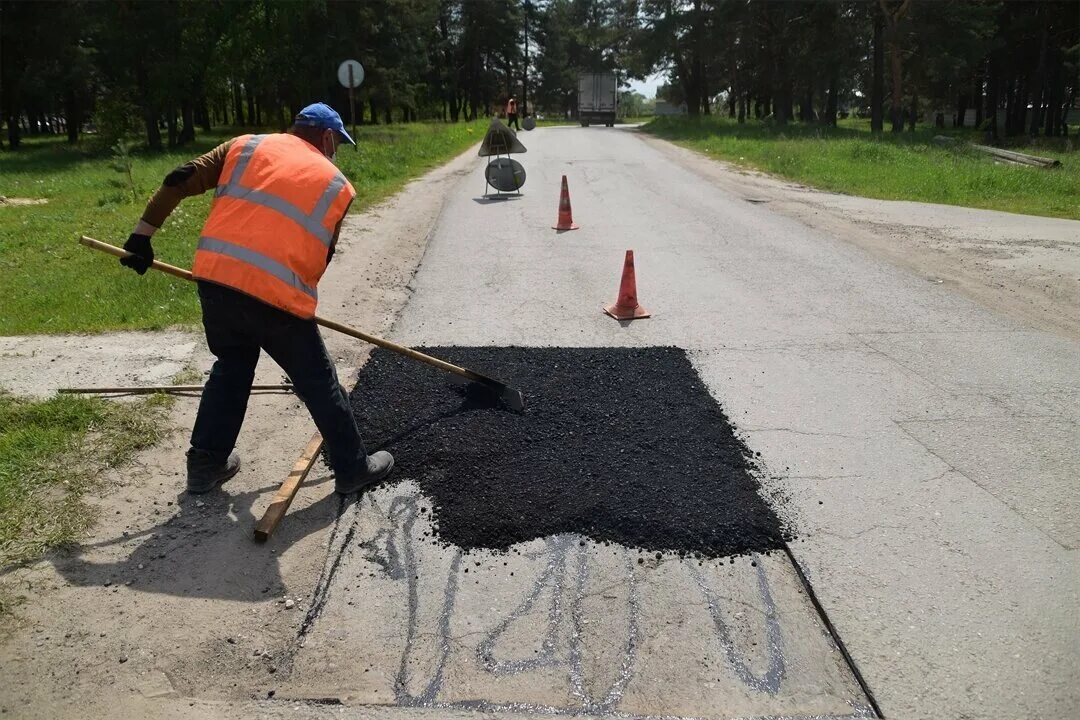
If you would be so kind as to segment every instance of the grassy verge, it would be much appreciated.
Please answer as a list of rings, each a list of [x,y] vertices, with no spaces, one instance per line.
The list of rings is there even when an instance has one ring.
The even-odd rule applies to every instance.
[[[24,399],[0,392],[0,568],[38,558],[45,551],[72,541],[88,528],[93,520],[93,512],[83,501],[84,494],[95,486],[103,470],[126,463],[136,452],[157,442],[163,434],[164,412],[168,399],[158,395],[138,403],[110,403],[99,398],[59,395],[43,401]]]
[[[1080,220],[1080,154],[1063,142],[1051,143],[1025,151],[1061,160],[1063,167],[1051,170],[995,164],[989,156],[964,147],[963,143],[944,147],[933,142],[934,135],[947,134],[978,142],[978,134],[928,128],[874,139],[867,121],[851,120],[834,129],[796,123],[780,129],[753,120],[741,125],[727,118],[662,117],[649,122],[644,131],[714,157],[828,190],[881,199],[924,201]]]
[[[111,154],[86,145],[71,148],[59,140],[29,140],[24,150],[0,153],[0,195],[10,198],[47,199],[47,204],[0,204],[0,328],[0,335],[159,328],[198,321],[198,301],[190,284],[155,273],[140,278],[111,259],[78,246],[75,241],[80,233],[121,245],[140,216],[145,203],[168,171],[238,132],[202,135],[196,143],[163,154],[135,153],[132,157],[133,198],[124,173],[113,168]],[[359,150],[340,148],[337,161],[359,192],[352,212],[361,211],[399,190],[407,181],[448,160],[481,138],[487,122],[366,126],[358,129]],[[193,248],[211,203],[209,194],[184,201],[155,238],[155,252],[161,260],[186,267],[190,265]]]

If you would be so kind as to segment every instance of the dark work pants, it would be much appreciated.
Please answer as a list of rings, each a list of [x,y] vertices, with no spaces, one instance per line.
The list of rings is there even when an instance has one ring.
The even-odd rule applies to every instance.
[[[520,130],[518,123],[518,113],[510,113],[507,117],[507,125],[508,127],[512,125],[516,130]]]
[[[338,380],[335,369],[314,321],[301,319],[234,290],[206,282],[198,282],[198,288],[208,346],[216,359],[204,389],[191,437],[191,448],[208,452],[224,461],[233,449],[243,422],[260,350],[264,350],[288,375],[298,396],[304,402],[325,442],[331,466],[337,479],[348,480],[366,469],[366,452],[345,392]]]

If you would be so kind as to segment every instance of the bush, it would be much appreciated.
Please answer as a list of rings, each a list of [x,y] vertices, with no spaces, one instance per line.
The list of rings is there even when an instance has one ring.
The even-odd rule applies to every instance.
[[[103,148],[115,149],[116,142],[129,139],[139,131],[139,114],[137,106],[125,97],[107,95],[98,101],[93,117],[93,121],[96,128],[97,136],[96,141]]]

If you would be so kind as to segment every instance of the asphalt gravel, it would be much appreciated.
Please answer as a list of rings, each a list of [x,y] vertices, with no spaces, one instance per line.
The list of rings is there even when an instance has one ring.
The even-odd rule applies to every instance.
[[[466,548],[506,549],[517,543],[561,533],[574,533],[643,550],[715,557],[779,549],[785,538],[785,527],[761,494],[750,453],[699,378],[683,350],[671,347],[619,348],[432,347],[425,352],[506,381],[525,392],[527,407],[522,414],[492,405],[487,396],[467,392],[442,372],[384,350],[376,350],[362,371],[350,401],[370,450],[387,449],[395,455],[396,469],[390,482],[413,479],[431,499],[438,541]]]

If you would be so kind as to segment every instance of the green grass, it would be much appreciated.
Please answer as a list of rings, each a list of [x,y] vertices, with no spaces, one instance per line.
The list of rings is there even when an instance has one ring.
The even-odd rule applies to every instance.
[[[71,148],[58,139],[29,140],[20,152],[0,152],[0,195],[12,198],[43,198],[49,201],[41,205],[0,205],[0,327],[0,335],[104,331],[114,329],[157,329],[171,325],[198,323],[199,309],[193,286],[156,272],[140,277],[108,257],[79,246],[75,241],[81,233],[121,246],[164,176],[173,168],[241,131],[205,135],[184,148],[164,153],[136,152],[133,157],[137,201],[133,201],[120,173],[111,167],[111,152],[94,149],[91,142]],[[442,163],[481,139],[486,121],[454,124],[421,123],[358,128],[359,151],[345,146],[338,151],[338,164],[357,188],[358,196],[351,212],[359,212],[395,193],[409,180]],[[155,255],[163,261],[189,268],[194,246],[210,205],[210,193],[184,201],[154,238]]]
[[[124,464],[138,451],[153,444],[163,436],[163,415],[169,399],[158,395],[137,403],[110,403],[99,398],[59,394],[47,400],[28,400],[0,392],[0,568],[33,560],[47,550],[73,541],[91,525],[94,513],[82,500],[84,494],[98,484],[102,470]]]
[[[1063,166],[1054,170],[995,164],[988,156],[958,144],[944,147],[933,142],[933,135],[946,134],[978,143],[978,133],[925,128],[895,136],[888,132],[878,140],[870,134],[868,121],[848,120],[835,129],[795,123],[781,129],[753,120],[741,125],[727,118],[656,117],[644,131],[717,158],[791,179],[821,189],[881,199],[923,201],[1080,220],[1080,154],[1060,140],[1022,151],[1059,159]]]

